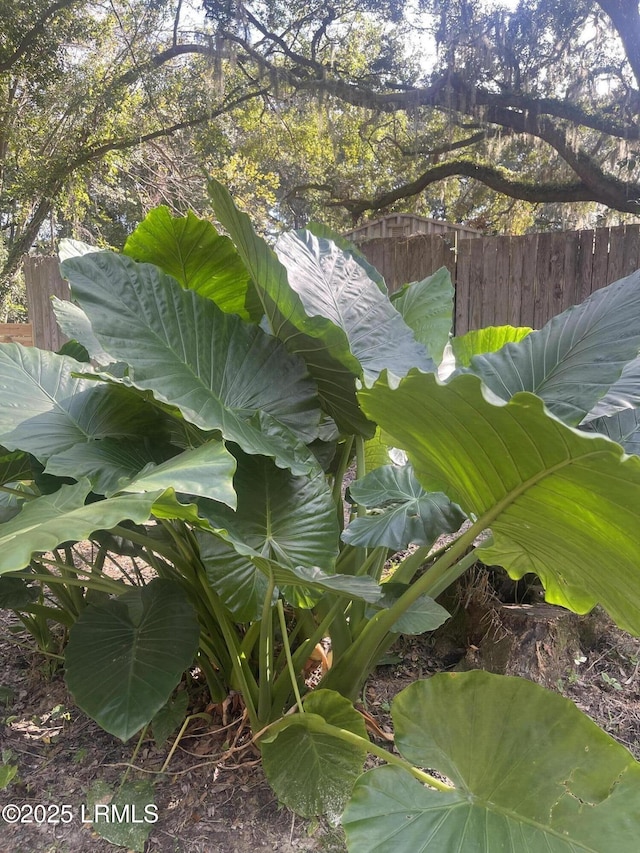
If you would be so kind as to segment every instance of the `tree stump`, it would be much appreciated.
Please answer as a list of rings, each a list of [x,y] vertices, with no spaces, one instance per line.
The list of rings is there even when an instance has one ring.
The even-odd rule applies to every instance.
[[[543,603],[510,605],[492,602],[483,607],[476,605],[468,615],[469,649],[457,669],[481,669],[500,674],[521,676],[547,686],[554,686],[576,667],[576,661],[581,653],[580,639],[581,621],[579,616],[562,608]]]

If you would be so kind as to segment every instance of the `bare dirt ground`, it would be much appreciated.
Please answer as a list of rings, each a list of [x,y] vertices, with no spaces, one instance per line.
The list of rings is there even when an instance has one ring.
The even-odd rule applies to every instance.
[[[130,763],[128,781],[154,782],[157,817],[144,847],[145,853],[245,853],[268,850],[280,853],[341,853],[345,850],[341,830],[321,820],[305,821],[278,805],[262,775],[256,751],[248,745],[237,706],[211,709],[203,690],[191,684],[190,712],[207,711],[212,720],[194,719],[179,744],[164,775],[159,772],[173,744],[172,738],[159,748],[149,737],[134,758],[135,741],[124,744],[102,731],[75,706],[66,689],[60,665],[38,653],[25,633],[12,633],[9,619],[0,623],[0,746],[3,764],[17,767],[16,775],[0,793],[0,805],[70,805],[73,819],[68,823],[0,823],[0,852],[5,853],[114,853],[119,847],[96,835],[80,808],[91,802],[99,782],[117,788]],[[525,659],[522,672],[563,693],[640,758],[640,641],[616,630],[602,614],[571,618],[571,641],[559,642],[554,621],[551,629],[544,628],[546,616],[531,628],[531,611],[525,611],[526,627],[514,643],[536,659],[534,670]],[[513,631],[511,610],[504,621],[500,601],[484,594],[480,615],[465,621],[463,630],[446,629],[424,638],[400,638],[394,650],[395,662],[379,667],[364,693],[365,708],[386,728],[392,697],[413,680],[442,670],[488,664],[484,638],[505,640]],[[500,668],[512,673],[517,666],[506,654]],[[474,602],[466,599],[467,611],[474,612]]]

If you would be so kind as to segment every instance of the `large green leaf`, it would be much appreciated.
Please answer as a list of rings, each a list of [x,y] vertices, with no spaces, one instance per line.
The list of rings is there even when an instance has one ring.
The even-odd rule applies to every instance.
[[[472,375],[461,375],[443,386],[433,375],[411,374],[394,391],[382,380],[359,394],[364,410],[391,434],[397,446],[405,449],[423,487],[443,490],[481,525],[492,530],[494,543],[477,551],[485,563],[503,565],[514,579],[534,571],[545,585],[547,600],[584,614],[600,601],[621,628],[640,634],[640,585],[637,568],[640,563],[640,531],[636,509],[640,504],[640,457],[626,457],[620,446],[605,438],[569,428],[547,412],[540,399],[528,393],[517,394],[508,404],[496,398]]]
[[[424,786],[402,768],[387,766],[365,773],[359,780],[342,819],[349,853],[422,853],[427,850],[478,853],[636,853],[640,826],[640,767],[627,750],[608,736],[566,699],[524,679],[508,678],[481,672],[437,675],[409,686],[394,701],[392,709],[398,751],[415,766],[435,769],[453,782],[453,791],[439,791]]]
[[[622,446],[628,454],[640,455],[640,409],[632,409],[626,408],[610,416],[596,418],[581,426],[582,429],[605,435]]]
[[[307,231],[285,233],[276,242],[276,254],[287,271],[289,284],[300,298],[308,315],[325,317],[345,332],[351,352],[360,363],[365,381],[373,381],[385,368],[395,375],[403,376],[414,366],[426,371],[435,370],[435,365],[429,358],[423,345],[417,342],[412,331],[386,296],[371,279],[358,261],[330,240],[316,237]]]
[[[236,442],[247,452],[275,457],[277,464],[293,468],[299,473],[309,468],[298,460],[295,444],[267,434],[249,419],[257,412],[272,415],[306,441],[315,438],[320,417],[315,387],[301,359],[288,353],[284,346],[257,327],[243,322],[238,316],[222,312],[213,302],[178,286],[177,282],[153,265],[136,263],[127,257],[104,252],[65,261],[62,272],[71,280],[73,294],[89,317],[94,334],[108,354],[131,365],[129,380],[139,389],[150,389],[159,400],[179,408],[185,418],[205,430],[220,430],[225,438]]]
[[[71,629],[65,653],[66,682],[77,704],[105,730],[126,742],[163,707],[185,670],[192,662],[197,649],[200,630],[196,614],[180,585],[169,580],[155,579],[146,586],[131,589],[120,596],[86,608]]]
[[[342,430],[372,435],[374,427],[366,421],[359,408],[355,396],[355,378],[361,374],[360,364],[350,350],[348,340],[343,330],[323,316],[309,316],[299,296],[289,284],[286,271],[271,248],[255,233],[248,216],[238,210],[226,188],[216,181],[210,181],[209,190],[217,218],[231,236],[245,265],[249,271],[266,317],[275,336],[285,344],[290,352],[301,354],[318,385],[318,391],[326,409]]]
[[[246,304],[249,287],[249,275],[230,239],[219,234],[211,223],[194,215],[190,210],[185,217],[173,217],[168,207],[161,206],[152,210],[128,238],[123,251],[135,260],[154,264],[173,277],[184,287],[195,291],[204,297],[211,299],[226,313],[235,313],[246,319],[251,319]]]
[[[361,770],[366,756],[366,747],[345,742],[338,735],[314,726],[316,719],[367,738],[364,720],[348,700],[333,691],[317,690],[307,695],[304,702],[305,713],[292,715],[274,738],[267,737],[260,741],[264,771],[279,800],[299,814],[309,817],[320,814],[328,814],[335,819],[339,816]]]
[[[529,327],[514,327],[506,324],[505,326],[492,326],[470,331],[462,336],[453,337],[451,341],[452,350],[458,365],[462,367],[468,367],[473,357],[477,355],[496,352],[508,343],[517,343],[529,335],[533,330]]]
[[[640,349],[640,271],[595,292],[584,302],[555,317],[540,330],[531,333],[518,343],[510,343],[497,352],[473,357],[470,370],[481,378],[500,397],[507,399],[519,391],[531,391],[543,398],[549,410],[570,425],[577,425],[619,378],[626,364],[636,358]]]
[[[423,344],[434,361],[439,364],[442,359],[444,348],[449,338],[453,323],[454,291],[449,270],[443,267],[423,280],[409,283],[392,295],[391,299],[394,306],[414,333],[417,340]]]
[[[0,573],[15,571],[27,566],[33,553],[51,551],[66,541],[81,541],[88,538],[96,529],[108,529],[127,519],[139,524],[148,521],[154,501],[160,492],[121,496],[85,505],[85,500],[90,491],[90,485],[86,479],[74,485],[62,486],[57,492],[28,501],[17,515],[0,526]]]
[[[318,238],[322,238],[330,240],[346,253],[350,255],[365,271],[369,278],[375,282],[383,294],[387,294],[388,290],[384,278],[378,270],[370,264],[364,255],[356,245],[339,233],[334,231],[324,224],[316,222],[311,222],[306,225],[306,230]]]
[[[141,441],[124,444],[114,440],[107,439],[74,446],[69,450],[50,459],[45,470],[49,474],[77,479],[88,477],[95,492],[109,496],[117,492],[148,492],[171,488],[180,493],[204,497],[235,507],[236,499],[233,487],[233,476],[236,466],[235,459],[226,449],[223,443],[215,440],[162,461],[149,443]]]
[[[92,360],[97,364],[103,366],[109,365],[115,360],[103,350],[99,342],[93,333],[89,319],[85,313],[80,307],[69,301],[61,300],[54,296],[52,300],[52,306],[59,327],[69,338],[78,342],[84,346]]]
[[[333,570],[338,548],[338,526],[334,503],[323,473],[319,469],[313,477],[296,477],[286,470],[276,468],[270,459],[238,455],[239,462],[234,484],[238,499],[237,511],[233,512],[220,504],[200,502],[201,511],[214,528],[226,530],[227,541],[204,533],[198,534],[202,558],[211,584],[239,620],[248,621],[259,616],[266,588],[266,576],[251,560],[252,555],[259,555],[289,568],[297,566],[314,566],[328,572]]]
[[[354,502],[367,508],[377,508],[375,512],[355,518],[343,532],[342,539],[350,545],[364,547],[384,546],[397,551],[404,549],[410,544],[431,545],[442,533],[453,533],[459,529],[466,516],[445,494],[425,491],[415,477],[411,466],[386,465],[377,468],[363,478],[352,483],[349,488],[349,495]]]
[[[107,387],[86,379],[74,378],[73,373],[79,369],[79,363],[72,358],[14,344],[1,344],[0,349],[0,389],[3,404],[0,408],[0,443],[10,450],[20,449],[32,454],[42,461],[78,443],[109,436],[122,439],[152,431],[158,419],[148,405],[132,391],[122,387]]]
[[[588,422],[596,418],[606,417],[626,409],[640,407],[640,358],[636,358],[625,366],[618,380],[610,387],[605,395],[600,399],[586,416],[582,423]]]

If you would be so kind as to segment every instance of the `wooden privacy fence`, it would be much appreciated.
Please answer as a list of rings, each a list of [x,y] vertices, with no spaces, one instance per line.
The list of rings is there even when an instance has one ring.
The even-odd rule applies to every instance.
[[[69,285],[60,275],[57,256],[24,256],[24,267],[29,319],[33,327],[34,345],[47,350],[56,351],[68,340],[58,328],[53,311],[51,297],[54,296],[67,301],[70,297]]]
[[[582,301],[594,291],[640,268],[640,224],[616,227],[572,232],[553,232],[511,237],[503,236],[455,240],[434,235],[417,235],[404,239],[378,239],[361,244],[360,248],[368,259],[384,276],[391,291],[408,282],[422,279],[442,266],[449,268],[456,289],[455,320],[456,335],[482,326],[507,324],[539,328],[556,314]]]
[[[410,281],[421,280],[443,266],[449,269],[456,289],[455,306],[455,331],[457,335],[482,326],[507,324],[539,328],[554,315],[582,301],[594,291],[640,268],[640,224],[570,232],[553,232],[511,237],[507,236],[466,238],[421,234],[406,238],[383,238],[361,243],[360,248],[368,259],[384,276],[391,291]],[[56,351],[67,340],[58,329],[51,305],[51,295],[69,299],[69,287],[59,274],[57,258],[48,256],[25,256],[24,263],[30,323],[0,327],[0,340],[17,340],[37,346]]]

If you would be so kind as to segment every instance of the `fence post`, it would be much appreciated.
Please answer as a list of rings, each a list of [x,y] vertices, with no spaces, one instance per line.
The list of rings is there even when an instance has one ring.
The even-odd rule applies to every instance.
[[[33,328],[33,340],[34,346],[54,352],[58,350],[68,339],[58,328],[53,310],[51,297],[55,295],[62,300],[70,300],[69,284],[60,276],[57,256],[25,255],[23,259],[29,318]]]

